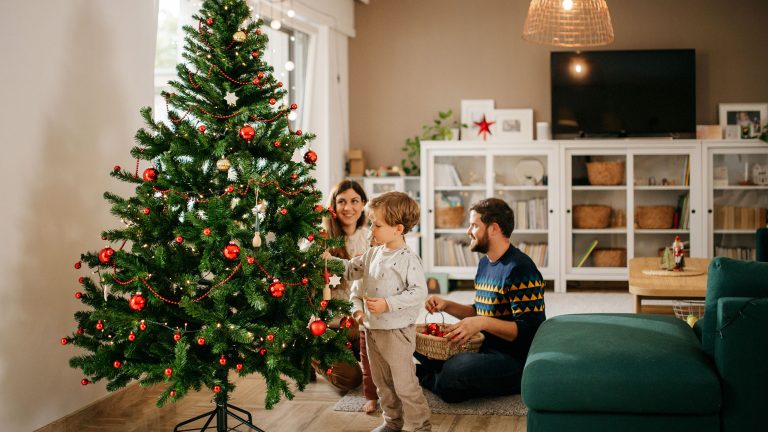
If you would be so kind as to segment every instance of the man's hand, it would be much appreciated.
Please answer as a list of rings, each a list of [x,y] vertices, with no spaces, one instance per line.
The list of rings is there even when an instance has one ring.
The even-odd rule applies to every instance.
[[[425,303],[425,307],[427,311],[431,313],[440,312],[444,311],[447,305],[446,301],[438,296],[434,295],[428,297]]]
[[[475,316],[462,319],[458,323],[446,325],[444,337],[448,339],[453,343],[460,345],[465,343],[473,336],[483,330],[483,321],[485,317],[478,316]]]
[[[372,313],[376,314],[383,313],[388,311],[388,304],[384,298],[367,298],[365,299],[368,310]]]

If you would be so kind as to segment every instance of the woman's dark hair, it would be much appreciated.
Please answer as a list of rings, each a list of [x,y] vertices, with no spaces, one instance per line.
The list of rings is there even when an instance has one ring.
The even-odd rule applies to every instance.
[[[507,238],[511,235],[514,229],[514,212],[506,202],[497,198],[488,198],[475,203],[470,210],[475,212],[480,215],[480,219],[486,226],[496,222],[503,233]]]
[[[352,188],[361,198],[364,205],[368,202],[367,196],[362,186],[356,181],[345,179],[338,183],[333,189],[329,199],[328,206],[335,212],[337,212],[336,201],[338,195]],[[337,219],[326,217],[323,224],[330,237],[333,238],[345,236],[345,232]],[[346,259],[350,258],[345,247],[330,249],[330,253],[335,256]],[[362,227],[366,222],[365,210],[363,211],[356,223],[356,229]]]

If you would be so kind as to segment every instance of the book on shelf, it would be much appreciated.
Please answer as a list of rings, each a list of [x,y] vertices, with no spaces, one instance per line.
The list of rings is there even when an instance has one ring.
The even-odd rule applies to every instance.
[[[578,268],[582,267],[597,245],[599,240],[595,239],[590,244],[581,258],[578,262],[576,266]]]
[[[461,180],[456,169],[453,165],[449,164],[441,164],[437,163],[439,164],[435,164],[435,182],[438,187],[444,187],[446,186],[451,187],[462,186]]]

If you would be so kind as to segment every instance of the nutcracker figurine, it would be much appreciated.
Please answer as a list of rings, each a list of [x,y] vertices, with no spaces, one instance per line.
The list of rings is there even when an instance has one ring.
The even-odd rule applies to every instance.
[[[674,271],[682,271],[684,267],[684,243],[680,240],[679,236],[676,236],[672,245],[672,249],[674,258]]]

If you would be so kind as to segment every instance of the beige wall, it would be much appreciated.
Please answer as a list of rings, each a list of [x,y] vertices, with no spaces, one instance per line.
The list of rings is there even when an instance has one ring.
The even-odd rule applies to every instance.
[[[55,0],[3,1],[5,20],[0,28],[2,100],[0,104],[0,129],[3,155],[0,159],[0,183],[4,189],[0,214],[0,367],[0,429],[4,431],[31,431],[69,413],[106,394],[103,383],[83,388],[80,384],[82,373],[69,367],[68,359],[79,352],[76,348],[59,346],[59,339],[75,330],[74,311],[85,307],[73,297],[79,276],[91,276],[85,270],[77,271],[72,266],[82,252],[103,247],[100,232],[117,224],[101,194],[107,189],[127,196],[125,185],[107,176],[115,164],[130,169],[135,164],[128,152],[141,122],[138,109],[152,103],[155,26],[154,1]]]
[[[399,164],[404,138],[420,133],[422,125],[431,121],[438,111],[452,108],[459,115],[461,99],[495,99],[497,108],[534,108],[534,121],[550,121],[549,47],[525,43],[520,37],[529,2],[521,0],[372,0],[369,5],[355,3],[356,37],[350,40],[350,146],[363,148],[368,166]],[[717,124],[717,103],[738,102],[768,102],[768,56],[765,52],[768,38],[765,22],[768,17],[768,2],[764,0],[608,0],[616,37],[615,42],[604,49],[636,49],[695,48],[697,53],[697,124]]]

